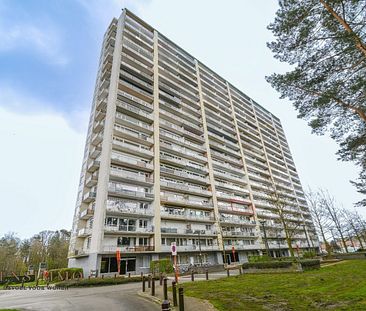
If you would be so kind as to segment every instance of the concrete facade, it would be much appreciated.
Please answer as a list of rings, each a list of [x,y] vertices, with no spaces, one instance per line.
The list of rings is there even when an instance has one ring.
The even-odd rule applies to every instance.
[[[69,266],[83,268],[87,276],[92,269],[105,274],[116,273],[116,250],[121,251],[121,274],[147,272],[151,260],[170,257],[170,246],[173,241],[178,245],[178,263],[182,265],[200,262],[214,264],[235,261],[245,262],[248,256],[259,254],[265,249],[262,229],[265,228],[270,252],[275,256],[288,254],[284,234],[274,207],[268,200],[268,189],[273,188],[284,197],[291,200],[289,216],[298,228],[292,240],[295,248],[302,250],[318,247],[318,242],[298,175],[279,119],[263,108],[246,95],[125,8],[118,19],[113,19],[106,32],[102,47],[74,217],[69,256]]]

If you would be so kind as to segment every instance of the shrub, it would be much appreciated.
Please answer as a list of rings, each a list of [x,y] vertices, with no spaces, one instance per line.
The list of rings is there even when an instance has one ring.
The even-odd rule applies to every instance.
[[[300,260],[300,263],[303,269],[304,270],[319,269],[320,267],[320,260],[318,259],[308,259],[306,260]]]
[[[172,273],[174,270],[172,262],[167,258],[168,259],[163,259],[152,261],[150,263],[150,270],[151,272],[160,273],[158,272],[167,273]]]
[[[289,268],[292,266],[292,262],[286,261],[272,261],[268,262],[264,262],[244,263],[243,265],[243,269],[248,269],[252,268],[259,269],[274,269],[285,268]]]
[[[252,255],[254,256],[249,256],[248,259],[249,263],[264,262],[268,262],[273,260],[273,258],[269,256],[265,255],[259,256],[260,255],[256,256]]]
[[[302,257],[305,259],[311,259],[315,257],[316,257],[316,253],[313,251],[307,251],[305,252],[304,252]]]
[[[140,276],[138,277],[120,277],[112,278],[114,277],[98,278],[83,279],[77,280],[77,279],[65,281],[60,282],[55,284],[56,286],[65,288],[74,287],[83,287],[100,286],[115,285],[133,282],[138,282],[142,281]],[[160,279],[156,275],[155,280]]]
[[[69,279],[83,278],[83,269],[81,268],[63,268],[59,269],[55,269],[49,270],[49,274],[51,278],[51,272],[52,274],[52,280],[55,281],[62,281],[66,279],[66,273]]]

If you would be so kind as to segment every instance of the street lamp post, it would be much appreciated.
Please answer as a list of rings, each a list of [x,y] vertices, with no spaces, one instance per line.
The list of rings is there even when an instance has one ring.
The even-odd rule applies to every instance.
[[[266,221],[264,220],[258,222],[262,223],[261,224],[263,229],[264,235],[265,245],[268,257],[269,256],[270,256],[269,246],[268,243],[266,231],[265,226]]]

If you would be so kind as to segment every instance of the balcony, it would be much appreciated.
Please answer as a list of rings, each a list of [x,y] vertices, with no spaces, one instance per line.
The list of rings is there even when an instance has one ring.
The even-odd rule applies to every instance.
[[[120,233],[126,234],[130,234],[137,235],[135,234],[142,235],[146,235],[146,234],[150,235],[154,232],[153,231],[152,227],[142,228],[141,228],[134,226],[111,226],[105,225],[104,228],[105,233],[108,234],[122,234]]]
[[[115,153],[112,152],[111,157],[111,162],[114,163],[118,164],[122,164],[127,167],[133,168],[137,168],[137,169],[150,172],[153,171],[154,168],[152,164],[144,162],[145,161],[140,161],[136,159],[127,157],[128,156],[119,155]]]
[[[124,151],[130,153],[134,155],[151,158],[153,157],[153,152],[149,149],[145,148],[141,146],[136,146],[129,143],[126,143],[125,141],[117,139],[118,138],[113,137],[113,147],[118,150]]]
[[[198,160],[201,162],[207,162],[207,158],[206,157],[195,152],[190,150],[190,149],[176,145],[167,143],[162,141],[161,143],[160,141],[160,147],[165,149],[166,151],[174,153],[187,158],[192,159],[197,161]]]
[[[132,198],[145,199],[151,201],[153,200],[154,196],[154,194],[149,192],[135,191],[133,191],[121,188],[120,184],[116,184],[119,185],[117,187],[115,183],[109,183],[108,187],[108,191],[114,195],[116,196],[128,198]]]
[[[216,231],[208,230],[199,230],[185,229],[177,228],[161,227],[161,233],[164,235],[185,235],[194,236],[198,237],[198,236],[202,237],[207,236],[217,236],[217,232]],[[197,231],[201,231],[199,235]]]
[[[235,250],[258,250],[262,249],[261,245],[259,243],[249,244],[245,244],[241,242],[237,241],[232,244],[228,245],[225,245],[225,250],[228,251],[232,251],[233,246]]]
[[[96,192],[88,191],[88,192],[84,194],[83,199],[83,203],[89,203],[95,200],[96,196]]]
[[[119,102],[123,100],[126,101],[132,105],[134,105],[135,107],[136,104],[140,106],[141,107],[147,108],[152,111],[153,109],[152,100],[148,102],[141,99],[128,93],[119,90],[117,95],[118,101]]]
[[[124,114],[117,112],[115,116],[116,118],[116,122],[122,125],[126,126],[130,128],[134,128],[135,130],[144,132],[150,134],[154,133],[153,132],[153,127],[150,125],[144,122],[142,122],[136,119],[133,120]]]
[[[206,148],[203,142],[200,144],[194,143],[189,141],[183,137],[173,134],[171,134],[165,131],[166,130],[161,130],[160,133],[160,137],[163,139],[168,140],[174,143],[181,145],[186,146],[193,150],[201,153],[206,151]]]
[[[187,136],[192,139],[193,138],[203,144],[204,143],[204,139],[203,137],[185,129],[183,126],[179,126],[175,124],[170,122],[163,119],[160,119],[160,126],[169,130],[173,130],[180,135]]]
[[[164,167],[160,167],[160,170],[161,174],[175,177],[182,178],[185,180],[190,180],[194,182],[205,184],[209,184],[210,183],[208,178],[206,177],[199,176],[192,174],[187,171],[181,170],[177,170]]]
[[[145,185],[148,186],[152,186],[153,182],[153,179],[147,177],[142,174],[135,174],[125,171],[111,168],[110,173],[111,179],[117,179],[121,181],[131,182],[131,181],[135,184]]]
[[[177,245],[177,252],[179,253],[184,252],[197,251],[197,252],[201,250],[202,251],[218,251],[219,249],[218,245],[201,245],[201,247],[198,243],[197,245]],[[163,245],[161,247],[162,252],[171,252],[171,246]]]
[[[179,167],[185,168],[187,167],[193,169],[199,173],[208,174],[208,171],[206,166],[201,165],[189,162],[188,160],[182,159],[178,159],[174,157],[169,156],[162,154],[160,154],[160,159],[162,162],[166,162],[170,164],[172,164]]]
[[[220,221],[220,223],[233,224],[243,225],[248,226],[254,226],[256,225],[256,221],[252,220],[250,221],[237,218],[232,217],[228,217],[222,218],[221,216]]]
[[[100,165],[100,161],[98,160],[94,160],[92,161],[88,164],[87,171],[91,173],[95,172],[99,167]]]
[[[89,157],[93,159],[96,159],[101,153],[102,148],[99,146],[100,147],[96,146],[93,146],[90,150],[90,152]]]
[[[167,212],[163,210],[162,209],[160,214],[162,219],[169,219],[186,220],[198,222],[211,222],[209,223],[215,222],[215,219],[213,215],[208,216],[200,215],[190,215],[189,213],[185,212],[184,212],[180,214],[175,214]]]
[[[213,209],[213,205],[211,202],[207,201],[202,201],[192,200],[187,197],[188,198],[182,197],[177,197],[170,195],[161,195],[160,198],[161,202],[164,203],[171,205],[182,206],[203,208],[212,210]]]
[[[243,176],[244,179],[245,170],[241,167],[236,167],[225,162],[224,163],[213,159],[212,162],[212,163],[214,166],[215,167],[223,168],[228,171],[235,173],[233,174],[238,174]]]
[[[93,217],[94,213],[94,210],[90,208],[88,208],[80,212],[80,216],[79,218],[83,220],[86,220],[92,217]]]
[[[95,172],[92,174],[86,179],[85,184],[86,186],[90,188],[96,185],[98,180],[98,174],[99,173]]]
[[[223,237],[252,237],[252,238],[256,237],[256,234],[254,232],[250,232],[234,231],[224,231],[223,233]]]
[[[216,157],[225,161],[230,162],[228,163],[233,163],[234,165],[243,166],[243,162],[240,160],[222,153],[211,149],[211,154]]]
[[[148,134],[137,133],[128,129],[117,124],[114,125],[114,130],[116,135],[122,138],[125,138],[140,144],[149,146],[150,148],[153,144],[153,139],[150,137],[146,135]]]
[[[215,180],[215,185],[220,188],[224,188],[224,189],[233,191],[234,193],[247,194],[249,193],[249,190],[245,188],[229,183],[226,183]]]
[[[220,177],[226,180],[238,182],[238,183],[246,185],[247,183],[246,178],[244,176],[242,177],[230,174],[231,173],[222,172],[215,170],[213,172],[215,177]]]
[[[151,113],[149,113],[130,104],[117,100],[117,107],[119,107],[128,114],[131,114],[133,117],[138,118],[139,118],[146,122],[152,122],[153,120],[153,114]]]
[[[154,252],[154,246],[144,245],[136,246],[138,245],[134,246],[103,246],[103,253],[115,254],[118,249],[121,253],[133,253],[150,252]]]
[[[161,180],[160,179],[160,184],[161,188],[165,188],[172,189],[177,191],[184,192],[184,193],[189,192],[204,196],[208,196],[208,197],[212,196],[212,192],[201,188],[192,186],[185,183],[178,183]]]
[[[117,216],[126,215],[134,215],[141,216],[150,217],[154,216],[154,212],[151,208],[143,208],[145,209],[134,207],[135,208],[123,206],[123,204],[119,205],[115,204],[116,205],[111,205],[107,203],[106,211],[107,215],[113,215]]]
[[[96,133],[100,132],[104,127],[105,123],[105,121],[103,120],[99,121],[97,121],[97,124],[96,122],[93,128],[93,132]]]
[[[91,144],[95,146],[102,142],[103,138],[103,134],[99,133],[97,135],[96,133],[93,137],[92,135]]]
[[[92,234],[92,229],[90,228],[81,228],[83,229],[79,229],[78,232],[78,237],[86,237]]]

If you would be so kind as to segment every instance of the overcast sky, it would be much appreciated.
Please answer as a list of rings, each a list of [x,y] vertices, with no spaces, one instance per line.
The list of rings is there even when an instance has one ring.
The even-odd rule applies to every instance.
[[[290,102],[279,100],[279,96],[263,78],[271,73],[284,71],[288,68],[274,59],[265,44],[271,40],[271,33],[265,28],[274,18],[277,7],[276,1],[261,0],[201,1],[137,0],[133,1],[105,0],[22,1],[0,0],[0,135],[1,141],[0,166],[0,236],[8,232],[16,232],[19,237],[29,237],[42,230],[71,229],[84,145],[99,56],[103,34],[112,17],[119,17],[122,7],[127,7],[169,38],[247,94],[281,119],[303,186],[327,188],[344,207],[353,209],[353,203],[362,198],[348,181],[357,178],[357,170],[353,164],[336,161],[337,146],[329,137],[313,135],[305,121],[298,120]]]

